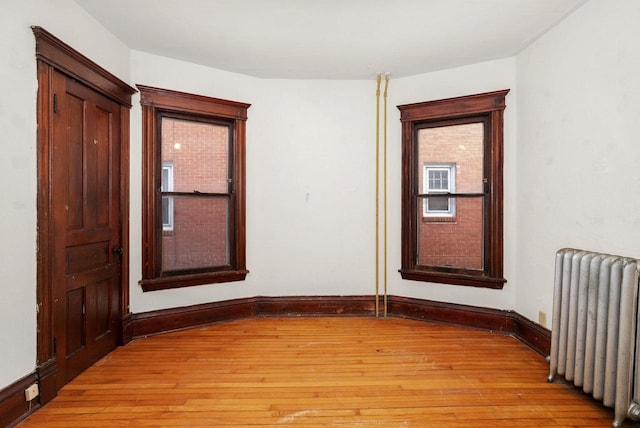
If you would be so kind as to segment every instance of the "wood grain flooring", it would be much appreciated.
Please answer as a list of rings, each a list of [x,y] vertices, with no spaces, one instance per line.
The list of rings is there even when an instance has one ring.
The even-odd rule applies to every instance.
[[[138,339],[114,351],[64,387],[56,398],[18,426],[23,427],[267,427],[271,426],[324,427],[607,427],[612,423],[613,412],[573,387],[562,383],[547,384],[548,362],[514,338],[488,332],[396,318],[382,319],[358,317],[323,317],[319,318],[253,318]]]

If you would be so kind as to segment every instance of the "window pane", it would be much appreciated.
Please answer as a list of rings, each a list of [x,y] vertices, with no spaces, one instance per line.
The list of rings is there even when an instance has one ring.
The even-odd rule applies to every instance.
[[[229,126],[162,117],[162,164],[170,163],[173,165],[173,192],[228,193],[229,164]]]
[[[469,198],[429,198],[430,207],[442,199],[451,199],[451,203],[456,203],[456,216],[448,221],[439,221],[423,216],[422,207],[418,211],[417,265],[439,266],[483,270],[483,239],[482,232],[483,214],[482,197],[473,197]]]
[[[451,198],[445,197],[433,197],[429,198],[425,198],[427,208],[426,209],[427,212],[438,212],[449,213],[449,199]]]
[[[172,190],[170,186],[170,168],[168,167],[163,166],[162,171],[161,185],[161,189],[163,192]]]
[[[163,229],[168,229],[172,228],[172,209],[173,211],[172,202],[172,197],[166,196],[162,196],[162,219]]]
[[[431,191],[438,190],[442,190],[447,191],[449,188],[449,171],[440,169],[428,169],[428,190]]]
[[[433,190],[444,189],[449,189],[450,181],[455,183],[455,193],[481,193],[483,189],[483,156],[484,124],[480,122],[466,124],[445,126],[430,128],[422,128],[418,130],[418,168],[420,172],[420,183],[424,182],[422,165],[428,165],[428,187]],[[455,165],[455,176],[449,180],[448,171],[436,168],[438,164],[443,164]]]
[[[162,196],[162,222],[163,230],[171,230],[173,227],[173,198],[170,196]],[[162,166],[161,175],[161,192],[169,192],[173,191],[173,165],[169,162],[164,162]]]
[[[173,222],[173,231],[169,234],[162,235],[162,271],[190,269],[227,265],[230,263],[228,234],[229,226],[228,199],[184,196],[173,196],[174,215]]]

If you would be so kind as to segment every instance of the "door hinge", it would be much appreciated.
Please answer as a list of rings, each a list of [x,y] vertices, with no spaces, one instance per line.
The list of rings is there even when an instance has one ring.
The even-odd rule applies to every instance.
[[[57,105],[57,94],[53,94],[53,112],[56,113],[58,112]]]
[[[55,355],[57,351],[57,340],[55,336],[53,338],[53,354]]]

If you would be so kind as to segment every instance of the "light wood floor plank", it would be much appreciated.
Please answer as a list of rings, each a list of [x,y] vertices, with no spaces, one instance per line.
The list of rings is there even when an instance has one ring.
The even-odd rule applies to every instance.
[[[380,319],[357,317],[321,318],[259,318],[219,324],[140,339],[114,351],[63,388],[54,400],[23,422],[19,427],[268,427],[272,426],[321,427],[448,427],[609,427],[612,421],[612,411],[570,385],[546,382],[548,362],[513,338],[487,332],[401,319]]]

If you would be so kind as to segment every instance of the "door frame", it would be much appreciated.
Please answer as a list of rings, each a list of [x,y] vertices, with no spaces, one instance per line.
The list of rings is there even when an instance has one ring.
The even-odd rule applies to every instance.
[[[54,71],[60,72],[118,103],[120,107],[121,169],[120,185],[121,231],[122,246],[124,254],[121,259],[121,274],[119,311],[120,319],[119,340],[120,344],[127,344],[132,338],[131,314],[129,307],[129,122],[132,95],[136,90],[71,47],[63,42],[41,27],[33,26],[32,30],[35,37],[36,47],[38,91],[37,100],[37,228],[37,374],[40,387],[40,405],[46,404],[57,395],[56,376],[56,362],[54,350],[52,275],[52,239],[51,183],[50,179],[52,155],[52,116],[55,105],[51,84]]]

